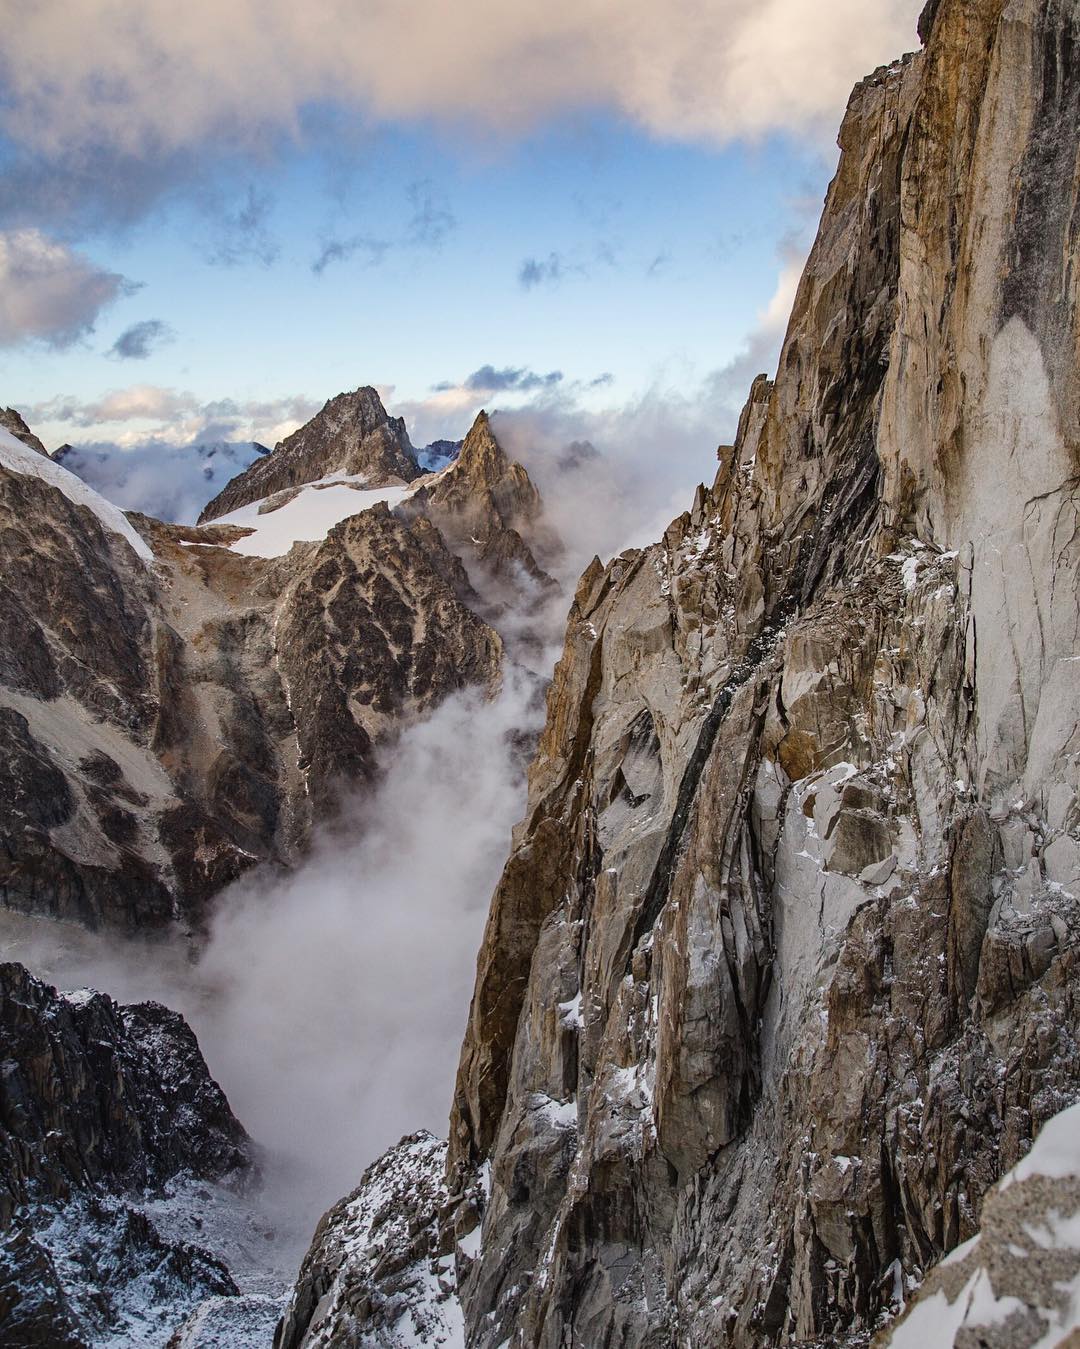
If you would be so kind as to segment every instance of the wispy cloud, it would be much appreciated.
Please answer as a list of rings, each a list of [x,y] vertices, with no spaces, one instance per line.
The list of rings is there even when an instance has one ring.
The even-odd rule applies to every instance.
[[[445,197],[430,181],[425,179],[412,183],[407,190],[407,196],[412,207],[412,214],[405,235],[406,242],[418,247],[438,248],[455,228],[457,223]]]
[[[161,320],[154,319],[138,322],[125,329],[115,341],[107,354],[114,358],[127,360],[132,359],[139,360],[148,358],[154,350],[172,339],[173,335],[172,329]]]
[[[518,273],[519,284],[527,290],[543,285],[556,284],[561,281],[570,269],[562,256],[555,252],[551,252],[546,259],[528,258],[521,263]],[[572,269],[580,273],[581,268]]]
[[[517,277],[522,288],[528,290],[541,286],[555,286],[570,277],[585,278],[594,275],[597,269],[614,268],[620,265],[621,246],[614,239],[598,238],[590,244],[575,248],[570,254],[552,250],[547,257],[527,257],[519,267]]]
[[[101,268],[84,255],[50,238],[35,228],[0,233],[0,345],[9,346],[36,340],[56,348],[68,346],[91,331],[100,312],[121,296],[138,288],[120,275]]]
[[[311,266],[312,272],[319,276],[330,264],[347,261],[358,254],[362,255],[369,266],[381,263],[392,246],[390,242],[363,235],[355,235],[347,238],[327,240]]]
[[[497,369],[488,363],[474,371],[458,384],[448,380],[434,386],[434,392],[444,392],[460,388],[480,395],[502,392],[531,392],[552,387],[560,383],[564,377],[562,371],[556,370],[541,375],[524,367],[504,367]]]
[[[268,226],[274,203],[272,196],[250,184],[242,203],[236,209],[223,211],[215,222],[211,244],[207,252],[208,261],[215,265],[230,267],[253,262],[269,267],[279,255],[279,246]]]
[[[393,237],[378,237],[362,232],[343,237],[335,237],[326,240],[311,266],[313,273],[320,276],[332,263],[345,262],[359,255],[367,266],[378,266],[393,252],[405,250],[438,250],[456,227],[457,222],[446,198],[428,179],[413,181],[405,191],[410,213],[400,233]]]

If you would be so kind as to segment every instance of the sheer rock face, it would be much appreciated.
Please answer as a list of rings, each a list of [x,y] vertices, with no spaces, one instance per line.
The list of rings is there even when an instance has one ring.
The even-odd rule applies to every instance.
[[[6,1057],[0,1083],[0,1343],[27,1347],[90,1344],[115,1325],[125,1301],[145,1299],[150,1285],[159,1299],[186,1308],[208,1296],[237,1292],[228,1270],[205,1250],[164,1239],[135,1204],[139,1195],[181,1176],[198,1181],[240,1180],[251,1171],[251,1143],[207,1069],[194,1036],[181,1017],[154,1002],[122,1007],[96,992],[61,995],[16,964],[0,964],[0,1036]]]
[[[459,1233],[482,1218],[478,1254],[458,1261],[468,1344],[640,1346],[858,1340],[949,1250],[976,1232],[984,1195],[1050,1115],[1080,1094],[1078,712],[1077,498],[1080,73],[1076,6],[1027,0],[943,0],[923,17],[928,46],[858,85],[841,129],[842,158],[795,303],[775,382],[758,380],[714,482],[656,545],[589,568],[578,588],[530,782],[529,809],[493,900],[461,1062],[450,1135],[451,1213]],[[474,1186],[490,1166],[491,1198],[478,1205]]]
[[[0,469],[0,902],[7,907],[129,929],[202,924],[211,897],[257,861],[291,862],[304,852],[316,822],[332,813],[342,793],[366,786],[378,772],[378,748],[456,689],[497,686],[503,658],[497,613],[475,590],[465,566],[477,552],[468,531],[479,520],[490,555],[516,555],[541,574],[516,524],[534,521],[540,505],[535,490],[485,429],[477,452],[429,479],[432,501],[408,513],[377,504],[334,526],[323,540],[295,543],[285,556],[262,559],[230,551],[239,529],[213,523],[194,529],[131,516],[154,551],[150,566],[94,513],[53,485],[25,473]],[[340,458],[332,445],[330,458],[307,466],[318,477],[335,470]]]
[[[275,493],[335,474],[362,476],[381,484],[397,478],[407,483],[422,475],[402,419],[389,417],[375,389],[364,387],[350,393],[342,393],[329,400],[315,417],[276,446],[271,453],[237,476],[203,510],[199,523],[208,522],[248,504],[268,498]]]

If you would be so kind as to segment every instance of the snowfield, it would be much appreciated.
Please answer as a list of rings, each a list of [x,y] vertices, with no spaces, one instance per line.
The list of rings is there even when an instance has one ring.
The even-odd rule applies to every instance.
[[[108,531],[121,536],[145,562],[153,561],[152,550],[132,526],[118,507],[108,501],[78,477],[49,458],[38,454],[5,429],[0,428],[0,466],[12,472],[38,478],[59,490],[75,504],[90,509]]]
[[[289,500],[275,509],[265,510],[266,500],[255,502],[211,521],[214,526],[231,525],[252,529],[252,533],[229,545],[232,551],[246,555],[267,558],[284,556],[296,542],[311,542],[324,539],[334,525],[384,502],[391,510],[413,495],[416,486],[383,486],[366,490],[363,478],[336,474],[304,486]]]

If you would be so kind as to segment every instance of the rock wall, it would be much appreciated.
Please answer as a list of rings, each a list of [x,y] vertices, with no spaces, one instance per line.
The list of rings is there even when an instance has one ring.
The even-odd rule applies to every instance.
[[[775,381],[758,379],[713,483],[655,546],[590,566],[577,591],[530,782],[529,807],[491,906],[451,1119],[449,1174],[457,1232],[479,1224],[479,1249],[458,1251],[467,1344],[486,1347],[856,1342],[896,1310],[933,1262],[977,1231],[984,1195],[1050,1115],[1080,1094],[1076,945],[1079,932],[1077,453],[1080,11],[1056,0],[939,0],[922,15],[924,48],[858,85],[840,130],[841,160],[797,296]],[[475,1198],[490,1168],[490,1199]]]

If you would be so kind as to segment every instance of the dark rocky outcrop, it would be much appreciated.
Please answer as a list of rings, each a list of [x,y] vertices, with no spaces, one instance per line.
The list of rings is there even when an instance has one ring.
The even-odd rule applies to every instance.
[[[92,1344],[126,1317],[176,1314],[206,1297],[237,1293],[226,1266],[203,1249],[165,1240],[138,1206],[139,1197],[177,1179],[238,1182],[253,1170],[251,1144],[205,1064],[194,1036],[181,1017],[155,1002],[122,1007],[98,993],[59,994],[15,963],[0,964],[0,1038],[4,1059],[0,1083],[0,1344],[26,1348]]]

